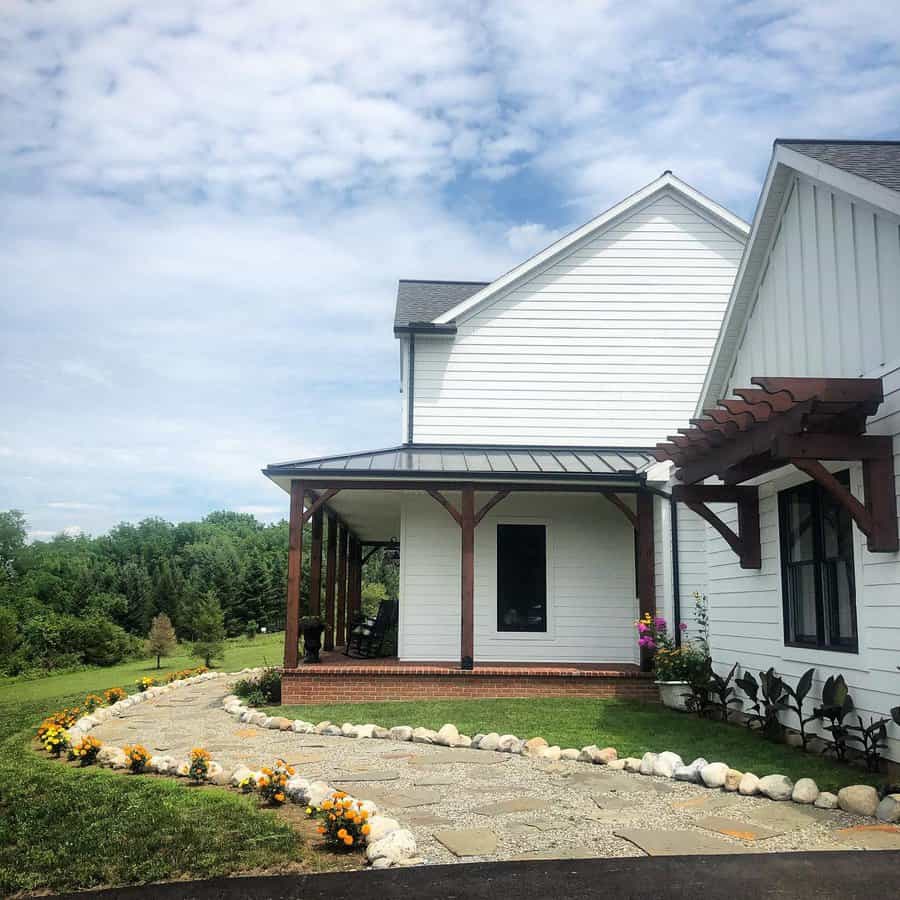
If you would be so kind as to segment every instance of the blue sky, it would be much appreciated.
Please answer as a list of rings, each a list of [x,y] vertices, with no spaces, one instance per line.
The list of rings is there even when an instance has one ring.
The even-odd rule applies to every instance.
[[[279,0],[137,3],[124,0],[6,1],[0,20],[0,371],[0,508],[23,508],[37,538],[62,530],[101,532],[118,522],[156,514],[177,521],[227,506],[276,520],[286,512],[286,497],[258,473],[265,462],[391,444],[400,440],[397,346],[390,328],[397,277],[489,279],[668,169],[746,218],[751,217],[774,137],[896,137],[900,120],[900,21],[888,3],[654,0],[640,3],[434,2],[287,4]]]

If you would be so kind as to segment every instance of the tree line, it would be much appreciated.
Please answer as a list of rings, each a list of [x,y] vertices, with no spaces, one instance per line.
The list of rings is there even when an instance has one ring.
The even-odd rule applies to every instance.
[[[51,540],[28,543],[26,518],[19,510],[0,512],[0,668],[11,675],[32,668],[58,668],[81,664],[111,664],[141,651],[153,618],[163,612],[170,620],[180,641],[198,640],[198,624],[214,605],[220,606],[226,635],[235,636],[265,628],[270,631],[283,629],[288,539],[287,521],[264,525],[251,515],[227,511],[214,512],[199,521],[172,523],[153,517],[134,524],[124,522],[99,537],[58,535]],[[367,594],[396,596],[396,567],[380,552],[366,565]],[[308,596],[309,563],[307,538],[302,570],[304,596]]]

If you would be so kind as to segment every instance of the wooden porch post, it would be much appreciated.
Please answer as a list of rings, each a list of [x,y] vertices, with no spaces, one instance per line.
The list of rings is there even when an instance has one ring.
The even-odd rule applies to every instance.
[[[653,509],[654,499],[653,495],[642,491],[637,494],[638,542],[637,577],[637,591],[641,616],[648,612],[654,616],[656,607],[655,584],[655,562]],[[649,666],[652,656],[647,649],[641,647],[641,659],[642,669]],[[677,628],[677,622],[672,625]]]
[[[326,629],[324,635],[324,650],[333,650],[334,646],[335,612],[336,561],[337,541],[337,522],[334,515],[329,514],[327,528],[326,563],[325,602],[325,617]]]
[[[348,532],[345,526],[340,525],[338,531],[337,607],[335,621],[334,642],[339,645],[345,643],[345,625],[347,586],[347,568]]]
[[[323,533],[323,510],[321,506],[312,514],[310,556],[310,583],[309,614],[313,616],[320,615],[321,608],[322,543]]]
[[[347,631],[348,635],[353,622],[360,612],[361,604],[361,543],[354,535],[350,540],[350,547],[348,599]]]
[[[288,574],[285,629],[284,668],[296,668],[298,663],[299,631],[299,617],[301,586],[303,529],[303,510],[305,490],[303,482],[298,480],[291,480],[290,500]]]
[[[474,663],[474,535],[475,529],[474,486],[467,485],[462,488],[461,504],[461,667],[465,670],[472,670]]]

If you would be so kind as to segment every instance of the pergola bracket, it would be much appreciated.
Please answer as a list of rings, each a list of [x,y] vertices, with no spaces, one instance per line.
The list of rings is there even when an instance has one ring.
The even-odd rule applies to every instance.
[[[761,550],[758,491],[757,487],[740,487],[713,485],[674,485],[672,491],[672,496],[710,524],[724,539],[739,558],[741,569],[761,569]],[[738,529],[737,533],[709,508],[708,503],[733,503],[737,505],[738,519]]]

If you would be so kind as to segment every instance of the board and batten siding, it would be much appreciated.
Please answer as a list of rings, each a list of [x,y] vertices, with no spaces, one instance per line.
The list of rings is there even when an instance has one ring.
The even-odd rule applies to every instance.
[[[755,306],[742,336],[729,380],[729,389],[749,385],[751,376],[882,377],[886,399],[876,415],[868,421],[867,433],[893,436],[897,506],[900,512],[900,219],[803,176],[797,176],[786,198],[759,283]],[[766,477],[760,487],[762,569],[742,571],[734,554],[714,530],[706,526],[708,587],[712,625],[712,650],[717,669],[725,672],[733,663],[755,672],[773,666],[793,682],[809,667],[815,667],[814,700],[820,699],[823,682],[831,674],[843,673],[862,716],[887,716],[900,698],[900,554],[869,553],[864,535],[853,525],[859,646],[858,654],[785,647],[784,637],[777,492],[809,479],[788,467]],[[887,757],[900,762],[900,727],[890,724]],[[861,464],[850,464],[852,493],[864,499]],[[736,528],[736,511],[726,506],[723,518]],[[835,471],[848,466],[828,464]]]
[[[634,531],[621,513],[597,494],[512,493],[481,521],[475,532],[475,662],[638,662],[633,624],[639,611],[635,587]],[[460,531],[447,512],[428,495],[406,494],[402,510],[399,657],[408,661],[458,660],[460,647]],[[545,634],[497,632],[497,525],[503,523],[546,524],[547,530],[548,628]],[[491,495],[477,493],[476,508],[482,505]],[[458,495],[446,495],[457,505]]]
[[[693,412],[743,248],[743,237],[702,214],[692,203],[668,190],[568,250],[566,254],[459,320],[457,334],[452,338],[417,338],[414,378],[414,440],[418,443],[459,443],[634,446],[651,445],[685,423]]]

